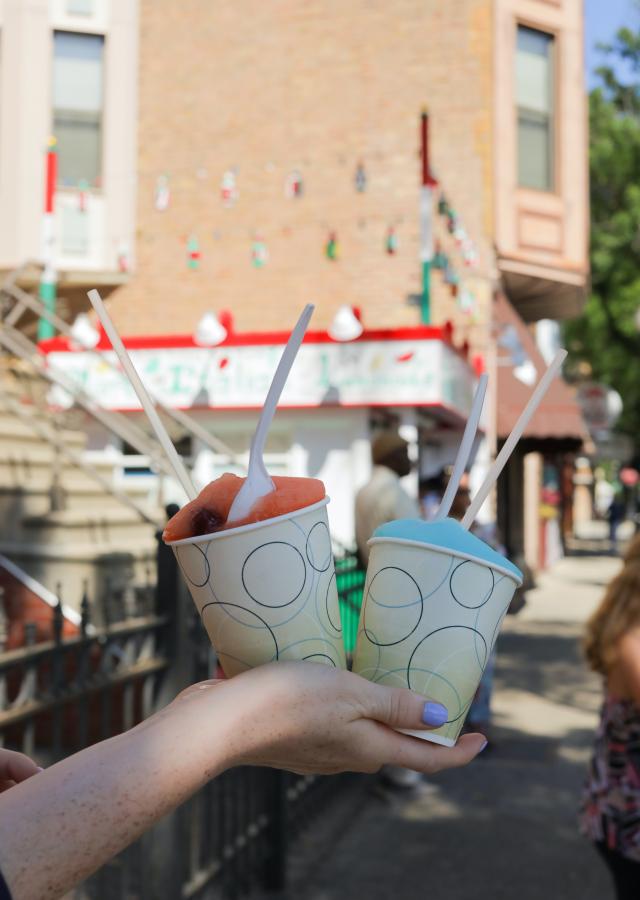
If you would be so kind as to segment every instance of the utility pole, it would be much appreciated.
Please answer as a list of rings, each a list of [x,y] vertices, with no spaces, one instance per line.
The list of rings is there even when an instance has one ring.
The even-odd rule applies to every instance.
[[[42,257],[43,269],[39,286],[39,298],[49,312],[55,313],[56,303],[56,290],[57,276],[55,264],[55,238],[54,203],[57,175],[57,163],[56,138],[50,137],[47,148],[45,170],[45,200],[42,231]],[[38,324],[38,341],[55,336],[55,328],[48,319],[40,318]]]
[[[421,322],[427,325],[431,323],[431,293],[430,289],[431,271],[434,254],[433,215],[434,203],[434,193],[437,183],[431,173],[429,155],[429,117],[427,111],[423,110],[421,117],[421,181],[420,204],[420,257],[422,269]]]

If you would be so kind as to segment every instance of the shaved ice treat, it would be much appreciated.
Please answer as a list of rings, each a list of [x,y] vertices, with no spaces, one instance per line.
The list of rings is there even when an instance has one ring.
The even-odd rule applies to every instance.
[[[322,481],[307,478],[273,477],[276,490],[258,500],[246,520],[227,523],[230,507],[244,480],[227,473],[204,488],[197,498],[177,513],[167,525],[163,537],[172,548],[201,619],[225,674],[230,677],[261,664],[282,660],[304,660],[346,669],[346,664],[332,546],[327,517],[327,499]]]
[[[516,566],[452,519],[439,521],[397,520],[379,527],[369,543],[371,550],[368,566],[353,671],[376,683],[411,689],[444,705],[450,714],[448,720],[442,727],[429,731],[406,732],[422,739],[447,746],[456,743],[516,588],[522,584],[522,575]]]
[[[195,499],[182,508],[168,523],[163,534],[163,539],[168,542],[214,533],[228,528],[232,528],[273,518],[317,503],[325,497],[324,485],[319,479],[274,476],[275,491],[259,499],[253,507],[249,516],[227,525],[227,518],[233,502],[245,479],[228,472],[206,486]]]

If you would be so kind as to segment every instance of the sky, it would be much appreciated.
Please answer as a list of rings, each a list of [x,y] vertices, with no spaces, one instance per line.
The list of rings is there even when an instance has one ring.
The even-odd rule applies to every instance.
[[[595,45],[600,42],[608,42],[620,27],[626,25],[636,28],[640,27],[640,13],[636,0],[585,0],[585,10],[586,26],[585,30],[587,81],[590,88],[594,85],[593,70],[603,62],[603,55],[596,50]]]

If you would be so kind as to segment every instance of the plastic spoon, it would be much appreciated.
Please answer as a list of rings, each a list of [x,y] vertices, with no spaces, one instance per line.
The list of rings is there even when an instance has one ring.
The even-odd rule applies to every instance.
[[[309,303],[305,308],[292,332],[278,365],[268,392],[258,424],[251,443],[248,470],[248,474],[233,502],[227,520],[229,524],[246,518],[257,501],[275,490],[275,486],[265,467],[263,456],[266,439],[281,394],[303,339],[315,307]]]
[[[489,377],[483,373],[479,380],[475,395],[473,400],[472,407],[449,481],[439,508],[433,520],[439,520],[445,518],[449,513],[456,495],[473,447],[485,397]]]
[[[560,349],[539,381],[526,406],[489,470],[484,481],[472,501],[461,523],[465,529],[469,529],[484,502],[507,462],[524,431],[554,379],[558,374],[567,355],[567,350]]]

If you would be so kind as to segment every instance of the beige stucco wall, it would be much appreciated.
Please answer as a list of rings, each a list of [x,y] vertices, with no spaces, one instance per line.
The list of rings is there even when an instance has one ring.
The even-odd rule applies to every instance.
[[[54,29],[105,34],[103,161],[103,189],[89,196],[87,210],[88,252],[81,256],[64,258],[58,239],[58,261],[60,269],[115,270],[118,248],[125,243],[133,253],[135,225],[137,80],[138,0],[95,0],[93,16],[88,17],[68,15],[63,0],[3,0],[0,10],[1,45],[0,62],[0,269],[10,269],[30,259],[39,259],[41,251],[41,228],[44,194],[45,150],[52,128],[52,58]],[[74,192],[60,191],[56,197],[59,239],[61,226],[60,209],[66,203],[78,205]]]
[[[584,13],[582,0],[495,0],[495,130],[497,138],[494,144],[495,166],[500,175],[495,182],[495,225],[496,245],[504,267],[548,278],[584,283],[587,268],[588,198],[587,182],[588,134],[587,101],[584,77]],[[517,184],[517,130],[514,67],[517,28],[521,24],[554,34],[556,42],[556,135],[557,176],[555,190],[549,193],[519,188]]]
[[[49,114],[49,80],[44,75],[49,55],[48,0],[35,0],[26,4],[18,0],[4,0],[2,8],[2,40],[0,62],[0,266],[14,265],[39,253],[44,186],[44,150],[50,130]]]

